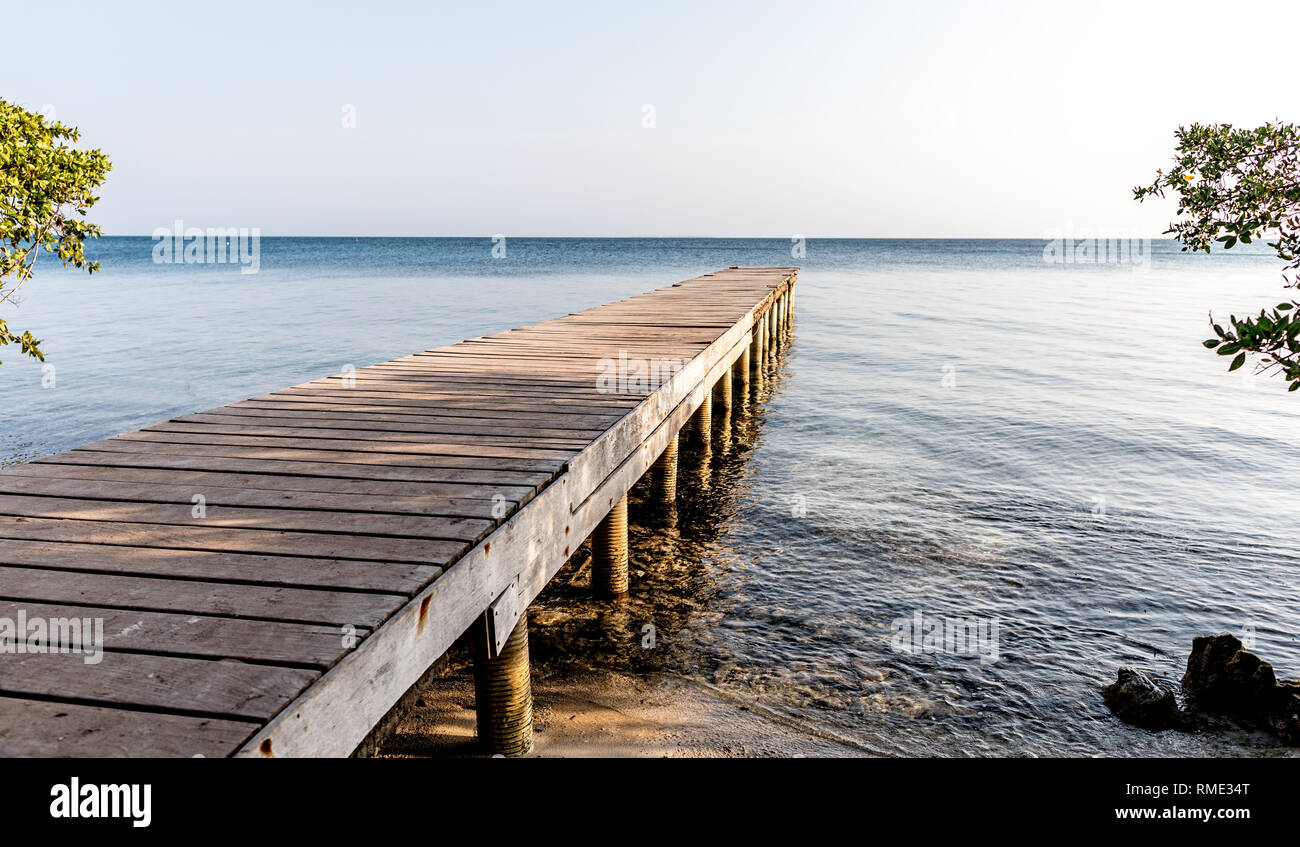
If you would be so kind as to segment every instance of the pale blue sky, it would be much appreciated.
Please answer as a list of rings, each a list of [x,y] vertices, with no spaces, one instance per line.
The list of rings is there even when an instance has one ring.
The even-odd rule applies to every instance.
[[[116,165],[95,215],[109,234],[145,234],[178,218],[194,226],[259,226],[264,235],[410,235],[1015,236],[1037,238],[1066,227],[1118,235],[1157,235],[1170,216],[1170,207],[1138,207],[1128,190],[1167,163],[1180,121],[1295,119],[1294,59],[1286,39],[1300,28],[1300,3],[1251,3],[1251,18],[1223,3],[978,4],[838,3],[434,4],[433,3],[61,4],[58,42],[33,25],[24,37],[7,39],[0,97],[54,113],[108,153]],[[342,127],[344,105],[355,107],[356,128]],[[655,128],[642,126],[646,104],[654,106]]]

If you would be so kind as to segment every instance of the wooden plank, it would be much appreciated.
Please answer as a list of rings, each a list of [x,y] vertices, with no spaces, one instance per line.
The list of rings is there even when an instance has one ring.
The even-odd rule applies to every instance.
[[[283,461],[278,457],[228,455],[228,448],[212,448],[226,451],[212,456],[208,451],[175,450],[166,452],[144,448],[134,452],[120,448],[110,451],[99,452],[80,448],[40,459],[37,463],[88,466],[169,469],[247,473],[288,477],[320,477],[428,484],[471,484],[483,486],[541,486],[552,478],[551,472],[453,467],[436,464],[409,466],[364,463],[352,461],[325,461],[295,454]],[[453,460],[452,464],[463,464],[463,460]]]
[[[595,435],[624,415],[622,411],[596,414],[578,414],[558,413],[553,410],[545,413],[519,412],[503,409],[488,411],[473,409],[431,408],[368,401],[352,402],[319,402],[311,398],[297,397],[279,401],[250,400],[233,403],[224,408],[232,410],[254,409],[299,412],[317,411],[337,415],[388,415],[395,419],[414,419],[438,422],[454,420],[469,426],[481,421],[498,422],[503,426],[518,427],[532,426],[572,430],[596,428]]]
[[[204,487],[261,491],[314,492],[350,495],[374,508],[388,498],[402,506],[417,506],[429,514],[442,514],[438,509],[446,508],[459,515],[462,506],[472,515],[477,501],[495,502],[499,499],[509,505],[525,502],[534,494],[536,484],[512,486],[453,483],[411,482],[347,478],[170,469],[136,468],[120,466],[81,465],[34,462],[11,467],[0,473],[0,490],[16,490],[6,487],[14,477],[35,477],[125,484],[136,483],[183,486],[199,491]],[[99,487],[81,486],[95,490]]]
[[[140,433],[181,433],[195,435],[225,435],[274,439],[274,445],[307,443],[301,439],[312,439],[314,443],[325,441],[355,443],[359,440],[379,448],[401,452],[414,452],[418,447],[423,452],[436,452],[448,444],[473,449],[473,455],[515,455],[526,450],[540,450],[542,458],[567,458],[584,448],[588,440],[569,437],[507,437],[490,431],[465,433],[435,433],[407,432],[356,427],[298,426],[276,421],[219,421],[168,421],[141,428]],[[414,445],[409,448],[395,445]],[[130,437],[143,438],[129,433]]]
[[[0,616],[16,621],[20,612],[28,619],[76,618],[102,622],[103,650],[142,652],[164,655],[207,658],[228,658],[265,663],[326,669],[353,645],[369,631],[363,627],[345,631],[340,627],[223,617],[64,604],[54,605],[28,601],[0,600]]]
[[[288,557],[95,543],[102,537],[96,523],[76,521],[37,521],[0,517],[0,564],[76,571],[148,576],[166,576],[220,582],[239,582],[254,585],[291,586],[379,592],[409,596],[440,575],[441,567],[369,561]]]
[[[406,433],[457,434],[488,436],[530,446],[545,445],[555,440],[570,442],[580,439],[583,444],[599,435],[602,430],[589,428],[577,430],[566,428],[511,426],[503,426],[501,421],[490,419],[468,419],[442,418],[410,420],[391,415],[374,414],[368,415],[331,413],[327,412],[246,409],[229,410],[225,413],[180,416],[167,423],[194,423],[286,427],[308,427],[329,430],[353,430]]]
[[[404,548],[390,546],[393,539],[409,539],[470,542],[478,540],[496,524],[490,519],[459,517],[433,517],[390,513],[384,514],[314,509],[256,507],[252,508],[229,504],[222,499],[220,491],[193,491],[172,502],[165,501],[165,492],[155,490],[142,500],[81,499],[63,496],[32,496],[0,493],[0,515],[23,517],[135,523],[211,528],[225,527],[240,530],[285,530],[307,533],[343,533],[375,539],[390,539],[376,549],[399,550]],[[202,504],[193,503],[191,497],[204,497]],[[244,499],[252,499],[252,492],[245,492]]]
[[[89,445],[84,449],[107,449],[103,445],[128,441],[154,444],[211,445],[265,447],[280,449],[326,450],[380,454],[382,458],[388,458],[388,454],[407,456],[460,457],[475,459],[532,460],[554,464],[563,462],[577,453],[576,449],[558,449],[455,443],[445,440],[421,440],[413,442],[356,438],[339,439],[309,435],[303,437],[224,434],[218,426],[200,428],[194,432],[179,432],[156,430],[139,430],[120,434],[106,441]]]
[[[113,453],[144,453],[155,456],[218,457],[254,459],[288,465],[303,463],[345,463],[399,468],[456,469],[482,471],[554,472],[563,466],[563,461],[531,458],[513,458],[464,455],[407,454],[387,451],[371,452],[363,449],[345,450],[315,449],[307,447],[271,447],[235,444],[207,444],[200,442],[177,442],[114,438],[75,449],[78,455],[98,452]],[[516,477],[506,476],[502,480],[510,483]],[[291,467],[285,470],[292,472],[298,469]]]
[[[318,671],[247,663],[229,660],[196,659],[126,653],[105,654],[103,662],[87,666],[81,654],[14,654],[5,656],[4,674],[0,676],[0,696],[25,698],[56,699],[64,702],[155,710],[231,720],[264,721],[320,675]]]
[[[259,722],[205,718],[10,697],[0,697],[0,758],[112,757],[222,757],[259,727]]]
[[[51,541],[67,535],[62,529],[69,524],[81,524],[81,534],[92,533],[98,543],[134,547],[154,547],[314,558],[347,559],[441,565],[453,560],[466,546],[465,542],[271,530],[104,521],[71,520],[0,516],[0,537]]]
[[[384,620],[405,598],[390,594],[212,582],[79,572],[73,580],[66,571],[21,567],[0,567],[0,598],[17,602],[111,607],[144,611],[185,613],[259,619],[310,624],[372,628]]]
[[[491,412],[503,409],[516,411],[545,413],[558,411],[565,413],[606,414],[617,408],[635,405],[634,401],[610,395],[600,395],[595,392],[595,378],[600,372],[594,361],[580,371],[581,375],[591,378],[593,390],[592,394],[569,397],[540,399],[529,396],[527,385],[515,391],[466,391],[384,390],[359,387],[347,389],[308,385],[287,388],[262,397],[312,397],[344,402],[354,402],[361,399],[376,399],[391,402],[401,400],[413,402],[424,407],[440,409],[448,408],[479,409]]]

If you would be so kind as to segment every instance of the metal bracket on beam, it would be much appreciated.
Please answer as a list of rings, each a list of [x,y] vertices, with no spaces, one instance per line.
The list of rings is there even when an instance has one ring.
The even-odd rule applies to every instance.
[[[519,592],[519,577],[518,575],[500,596],[490,604],[484,617],[488,628],[487,641],[491,658],[497,658],[526,608]]]

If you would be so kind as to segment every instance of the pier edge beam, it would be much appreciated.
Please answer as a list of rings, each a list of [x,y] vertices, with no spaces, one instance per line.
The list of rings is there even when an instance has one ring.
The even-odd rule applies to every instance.
[[[531,751],[533,744],[533,721],[527,617],[526,611],[519,619],[497,657],[490,656],[488,641],[488,628],[485,621],[473,641],[473,668],[477,732],[479,742],[488,752],[509,757],[522,756]]]
[[[625,493],[611,508],[592,534],[592,587],[597,595],[607,598],[618,597],[627,593],[629,587],[628,564],[628,522],[627,497]]]
[[[663,452],[651,468],[651,480],[654,500],[666,506],[672,505],[676,498],[680,433],[673,435],[666,446]]]

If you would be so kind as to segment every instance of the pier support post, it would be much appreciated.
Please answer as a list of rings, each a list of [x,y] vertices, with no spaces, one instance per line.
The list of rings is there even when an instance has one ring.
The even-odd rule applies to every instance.
[[[506,756],[522,756],[532,749],[533,724],[527,617],[526,613],[521,616],[498,655],[490,656],[486,624],[474,641],[473,662],[477,731],[480,744],[489,752]]]
[[[603,597],[617,597],[627,593],[629,585],[628,568],[628,521],[627,496],[623,495],[612,507],[610,511],[597,527],[592,536],[592,583],[595,593]]]
[[[723,410],[724,415],[729,412],[733,404],[733,397],[732,374],[731,369],[727,368],[719,377],[716,386],[717,393]]]
[[[666,506],[671,506],[675,501],[676,495],[678,468],[679,434],[675,434],[668,443],[664,451],[652,466],[651,473],[652,490],[654,499]]]
[[[740,356],[733,367],[733,376],[743,386],[749,382],[751,366],[751,352],[752,342],[744,347]]]
[[[712,419],[712,392],[706,392],[702,402],[691,419],[693,436],[697,443],[706,449],[710,447],[711,441]]]
[[[753,330],[752,350],[753,362],[753,367],[756,372],[761,372],[764,359],[764,330],[761,315],[755,322]]]

